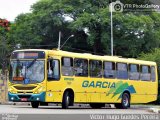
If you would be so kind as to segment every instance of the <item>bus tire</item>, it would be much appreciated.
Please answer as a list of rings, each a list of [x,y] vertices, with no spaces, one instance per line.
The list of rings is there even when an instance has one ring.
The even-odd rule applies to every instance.
[[[123,93],[121,103],[119,103],[115,104],[115,107],[121,109],[126,109],[130,108],[130,97],[128,93]]]
[[[95,109],[101,108],[106,106],[105,105],[104,103],[90,103],[90,106]]]
[[[70,91],[66,91],[63,96],[62,105],[62,109],[68,109],[69,105],[73,104],[71,102],[71,96],[69,92]]]
[[[33,108],[38,108],[39,106],[39,102],[31,102],[32,109]]]

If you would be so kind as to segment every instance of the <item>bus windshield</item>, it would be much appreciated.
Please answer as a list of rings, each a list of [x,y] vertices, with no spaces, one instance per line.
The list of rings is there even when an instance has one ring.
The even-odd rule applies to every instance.
[[[30,60],[22,60],[16,59],[18,60],[13,60],[11,61],[10,72],[10,81],[13,83],[25,84],[38,83],[43,81],[44,79],[44,60],[36,60],[38,59]]]

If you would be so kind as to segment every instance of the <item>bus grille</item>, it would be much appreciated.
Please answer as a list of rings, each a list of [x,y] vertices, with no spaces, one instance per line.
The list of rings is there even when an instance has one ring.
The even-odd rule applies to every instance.
[[[29,86],[25,87],[19,86],[13,86],[18,90],[33,90],[33,89],[37,87],[35,86]]]
[[[19,98],[30,98],[32,96],[30,95],[18,95]]]

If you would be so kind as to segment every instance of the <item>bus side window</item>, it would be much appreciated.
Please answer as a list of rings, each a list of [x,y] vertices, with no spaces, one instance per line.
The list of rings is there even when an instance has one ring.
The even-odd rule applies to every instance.
[[[60,66],[59,68],[60,64],[59,66],[59,60],[55,60],[51,59],[52,60],[48,60],[47,64],[48,74],[48,80],[59,80],[60,78],[60,68],[59,70]]]
[[[89,65],[90,63],[90,76],[93,77],[102,77],[103,72],[102,71],[102,61],[94,60],[90,60]]]
[[[140,76],[142,81],[150,81],[151,76],[150,71],[150,66],[144,65],[142,65],[141,68],[141,76]]]
[[[129,67],[129,79],[132,80],[139,80],[140,78],[139,69],[139,65],[134,64],[130,64]]]
[[[128,79],[128,69],[126,68],[128,68],[126,63],[117,63],[117,78],[120,79]]]
[[[66,57],[62,57],[62,75],[65,76],[73,76],[73,58]]]
[[[107,78],[115,78],[115,63],[113,62],[104,62],[104,77]]]
[[[155,66],[151,66],[151,79],[154,83],[156,78],[154,77],[156,76],[155,71]]]
[[[88,76],[88,60],[86,59],[81,59],[75,58],[74,61],[74,70],[75,76]]]

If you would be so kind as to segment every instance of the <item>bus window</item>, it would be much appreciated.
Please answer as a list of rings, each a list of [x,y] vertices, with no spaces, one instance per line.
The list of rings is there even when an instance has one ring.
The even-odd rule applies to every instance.
[[[62,75],[65,76],[73,76],[73,58],[66,57],[62,57]]]
[[[146,81],[150,81],[150,67],[146,65],[142,65],[141,68],[141,80]]]
[[[59,80],[60,79],[60,75],[59,64],[59,60],[48,60],[47,66],[48,72],[48,80]]]
[[[79,59],[75,58],[74,60],[74,64],[75,76],[88,76],[88,60],[84,59]]]
[[[102,77],[102,61],[92,60],[91,59],[89,63],[90,65],[90,76],[93,77]]]
[[[155,72],[155,67],[153,66],[151,66],[151,79],[154,83],[155,81],[155,75],[156,77]]]
[[[107,78],[115,78],[115,63],[113,62],[104,62],[104,77]]]
[[[139,65],[134,64],[130,64],[129,67],[129,79],[132,80],[139,80],[140,75],[139,72]]]
[[[117,63],[117,78],[120,79],[128,79],[128,75],[127,64],[123,63]]]

